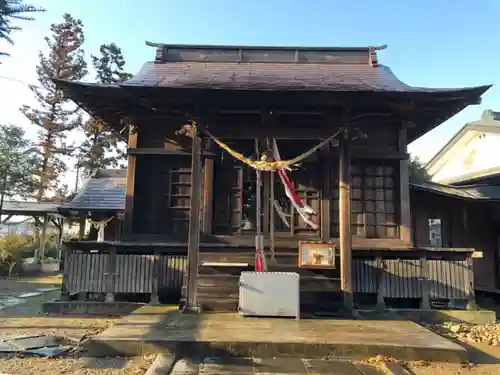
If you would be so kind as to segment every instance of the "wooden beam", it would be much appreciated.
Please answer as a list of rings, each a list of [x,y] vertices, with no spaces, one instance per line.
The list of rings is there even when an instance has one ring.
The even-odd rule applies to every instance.
[[[202,188],[201,185],[202,180],[201,161],[201,140],[195,123],[192,129],[192,161],[191,165],[192,169],[191,178],[191,192],[190,209],[189,226],[188,249],[188,259],[187,296],[185,309],[190,310],[198,311],[197,300],[197,289],[198,273],[199,255],[200,233],[200,212]]]
[[[167,150],[160,148],[133,148],[129,147],[127,150],[127,155],[157,155],[180,156],[190,156],[192,151],[175,151]],[[203,152],[201,156],[215,156],[215,153]]]
[[[351,165],[350,154],[350,136],[349,128],[346,128],[339,144],[339,226],[340,236],[339,240],[340,248],[341,267],[340,271],[341,275],[341,287],[344,307],[348,310],[352,310],[353,306],[352,285],[352,240],[351,217],[350,180],[351,179],[350,172]]]
[[[135,179],[136,161],[136,156],[129,154],[128,159],[126,182],[126,193],[124,215],[124,231],[126,235],[132,233],[133,229],[133,218],[134,196]],[[128,149],[137,148],[138,134],[136,126],[132,124],[129,125]]]
[[[400,196],[400,223],[399,230],[401,239],[410,246],[412,244],[411,225],[410,190],[409,187],[409,163],[408,159],[403,159],[399,161],[399,174]],[[402,154],[407,154],[407,128],[403,123],[398,134],[398,151]]]
[[[276,126],[263,128],[234,126],[219,126],[211,130],[215,136],[221,139],[253,139],[258,138],[262,139],[271,136],[277,140],[286,140],[291,139],[304,140],[308,139],[321,141],[331,136],[335,133],[337,128],[329,128],[321,127],[310,129],[306,125],[302,128],[295,128],[291,129],[286,127],[282,127]]]

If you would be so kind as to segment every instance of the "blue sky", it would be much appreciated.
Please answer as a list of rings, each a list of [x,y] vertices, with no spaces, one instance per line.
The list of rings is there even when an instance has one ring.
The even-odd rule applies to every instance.
[[[388,49],[379,53],[379,61],[392,69],[399,78],[410,85],[436,87],[454,87],[496,84],[484,97],[481,105],[470,107],[411,145],[410,152],[426,161],[466,122],[476,120],[484,109],[500,109],[500,0],[462,1],[443,0],[395,1],[351,0],[347,1],[331,0],[146,0],[140,2],[129,0],[114,1],[92,0],[34,0],[30,3],[43,5],[49,11],[38,16],[36,22],[22,22],[23,30],[15,34],[16,44],[13,48],[0,44],[1,49],[10,51],[12,56],[0,64],[0,75],[35,84],[35,66],[37,62],[37,51],[44,48],[43,38],[47,33],[50,23],[58,21],[63,13],[67,12],[82,19],[85,26],[86,40],[85,49],[88,54],[97,52],[101,43],[115,42],[124,50],[129,72],[136,73],[143,62],[154,59],[155,49],[145,46],[145,40],[167,43],[266,45],[357,46],[388,44]],[[0,86],[4,95],[0,103],[0,123],[17,123],[25,125],[31,134],[35,131],[17,111],[18,106],[30,100],[30,92],[24,85],[0,78]]]

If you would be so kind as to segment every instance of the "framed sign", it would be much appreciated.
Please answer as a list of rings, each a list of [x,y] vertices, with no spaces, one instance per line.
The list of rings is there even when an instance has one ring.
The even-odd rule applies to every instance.
[[[299,244],[299,268],[316,268],[329,269],[336,268],[336,253],[335,244],[320,242],[309,242],[301,241]]]

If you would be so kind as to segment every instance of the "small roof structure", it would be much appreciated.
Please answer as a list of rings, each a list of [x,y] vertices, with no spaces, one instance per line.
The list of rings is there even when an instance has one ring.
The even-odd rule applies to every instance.
[[[480,96],[491,86],[487,85],[474,87],[449,89],[414,87],[405,84],[394,75],[389,67],[379,64],[376,52],[386,47],[314,47],[224,46],[176,45],[146,43],[156,48],[156,61],[145,63],[139,73],[129,80],[115,85],[55,80],[56,85],[77,104],[93,115],[102,119],[117,131],[123,129],[123,119],[137,113],[160,113],[165,103],[181,102],[186,99],[191,103],[195,100],[200,103],[227,102],[227,95],[240,102],[267,105],[277,98],[276,93],[286,93],[286,104],[313,105],[320,103],[330,107],[337,101],[353,100],[367,108],[368,113],[382,103],[394,102],[403,104],[416,103],[412,121],[418,126],[407,131],[410,142],[452,116],[470,104],[480,103]],[[248,95],[256,92],[260,94],[249,99]]]
[[[11,215],[34,216],[43,216],[46,214],[55,214],[59,213],[58,208],[63,203],[57,202],[32,202],[10,201],[4,201],[2,209],[2,215]]]
[[[442,195],[450,196],[462,199],[478,201],[489,201],[500,202],[500,186],[490,185],[479,185],[457,186],[444,185],[442,184],[431,182],[424,182],[420,183],[410,183],[410,187],[413,189],[426,191]]]
[[[101,170],[88,180],[73,200],[73,201],[59,207],[62,210],[67,210],[91,212],[102,211],[112,211],[119,212],[124,210],[125,204],[126,169],[111,169],[109,170]],[[500,201],[500,186],[481,185],[463,186],[452,186],[429,182],[422,183],[410,183],[411,189],[428,191],[433,193],[455,197],[461,199],[480,201]]]
[[[59,207],[61,212],[65,210],[80,211],[123,211],[125,204],[125,185],[126,169],[109,169],[99,171],[86,181],[84,185],[72,201]]]

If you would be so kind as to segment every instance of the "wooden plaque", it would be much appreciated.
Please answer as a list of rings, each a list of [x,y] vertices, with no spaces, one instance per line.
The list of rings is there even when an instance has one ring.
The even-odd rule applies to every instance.
[[[331,269],[336,268],[336,251],[335,244],[322,242],[311,242],[301,241],[299,244],[299,268],[308,268]]]

